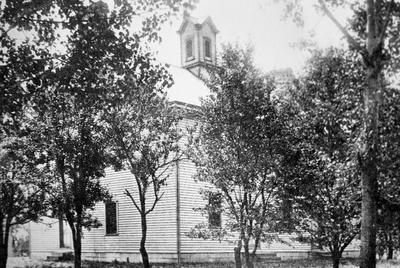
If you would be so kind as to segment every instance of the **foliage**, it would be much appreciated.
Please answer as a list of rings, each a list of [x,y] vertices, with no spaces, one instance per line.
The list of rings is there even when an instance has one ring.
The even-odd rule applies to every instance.
[[[400,2],[392,0],[361,1],[328,0],[330,1],[319,0],[315,2],[318,9],[331,20],[334,25],[339,29],[348,42],[349,48],[357,53],[362,60],[364,72],[364,86],[362,90],[362,101],[363,113],[360,119],[363,123],[357,158],[360,167],[362,188],[362,212],[361,235],[361,258],[360,267],[364,268],[368,267],[372,268],[376,267],[376,236],[378,196],[378,179],[379,173],[377,164],[379,156],[379,132],[378,127],[381,110],[380,101],[384,87],[384,75],[396,73],[399,68],[399,49],[400,40],[399,36],[400,8]],[[347,8],[353,10],[353,16],[350,21],[350,30],[343,26],[330,10],[337,7]],[[299,5],[300,0],[296,0],[294,5]],[[299,10],[293,8],[289,10]]]
[[[273,218],[277,207],[277,202],[279,179],[279,166],[283,157],[283,153],[286,148],[284,122],[279,111],[270,100],[270,93],[274,89],[272,79],[263,75],[254,67],[251,49],[242,49],[229,45],[224,47],[219,68],[211,73],[210,87],[213,93],[203,102],[202,109],[201,126],[199,136],[194,139],[194,148],[193,157],[198,169],[197,179],[210,185],[210,189],[204,191],[206,197],[213,192],[219,193],[222,197],[221,211],[226,214],[222,223],[221,230],[217,234],[233,234],[237,243],[235,250],[237,267],[241,265],[240,252],[243,244],[247,266],[251,267],[257,249],[261,242],[269,238],[267,233],[275,229]],[[213,208],[211,204],[205,208],[209,215]],[[197,232],[202,232],[201,227],[191,231],[193,236]],[[250,246],[250,240],[255,245],[251,250]]]
[[[125,193],[131,200],[141,217],[142,238],[140,246],[144,267],[149,267],[149,261],[145,246],[147,234],[147,215],[153,211],[164,194],[163,190],[167,183],[171,167],[183,156],[179,145],[182,135],[178,127],[179,116],[177,111],[172,108],[168,103],[163,90],[172,85],[172,80],[165,68],[156,64],[149,59],[143,58],[138,61],[142,63],[136,69],[126,70],[125,75],[130,78],[117,84],[116,89],[121,91],[121,95],[108,96],[108,102],[109,106],[102,119],[107,127],[108,137],[113,158],[113,164],[117,170],[124,169],[130,171],[135,187],[125,189]]]
[[[398,206],[400,205],[398,201],[400,196],[400,182],[399,180],[400,176],[399,172],[400,164],[399,146],[400,124],[400,93],[398,89],[394,89],[388,86],[385,91],[382,97],[382,112],[380,118],[379,133],[380,141],[379,170],[380,178],[379,182],[380,196],[383,202],[393,206]]]
[[[383,206],[380,203],[380,209],[378,210],[379,216],[378,223],[377,246],[377,252],[380,260],[385,253],[387,260],[394,259],[394,252],[398,251],[400,247],[400,230],[399,221],[400,219],[398,207],[394,206],[387,205]]]
[[[7,137],[3,139],[0,144],[0,242],[0,267],[6,267],[8,248],[8,241],[10,232],[12,226],[24,224],[32,220],[38,220],[39,215],[48,208],[45,198],[45,190],[48,186],[48,181],[49,171],[48,166],[44,164],[42,152],[32,142],[28,136],[23,137]]]
[[[104,176],[104,169],[109,160],[105,139],[106,135],[100,120],[110,106],[109,98],[118,96],[123,99],[122,90],[118,86],[131,78],[123,73],[128,69],[130,73],[141,72],[151,75],[149,63],[150,55],[144,51],[145,42],[159,41],[158,31],[161,24],[182,8],[191,8],[193,1],[189,0],[155,1],[139,1],[117,0],[109,6],[101,1],[59,1],[55,0],[29,1],[20,1],[5,1],[1,3],[0,20],[1,48],[0,52],[1,98],[1,135],[12,136],[14,130],[21,126],[16,116],[21,113],[30,115],[32,122],[38,121],[39,128],[35,128],[35,140],[40,148],[47,151],[47,156],[56,180],[51,190],[47,189],[52,196],[56,214],[64,214],[73,232],[75,253],[75,267],[80,267],[80,243],[82,228],[96,227],[99,223],[91,216],[90,210],[96,202],[107,199],[108,195],[99,182],[99,178]],[[133,33],[131,25],[137,25]]]
[[[358,108],[360,85],[363,76],[362,72],[349,53],[341,50],[332,49],[322,52],[317,50],[306,66],[305,74],[301,77],[297,87],[291,94],[299,111],[298,116],[293,119],[298,126],[299,143],[295,144],[298,154],[295,173],[291,177],[285,189],[291,194],[295,204],[295,209],[300,211],[301,219],[297,230],[310,234],[309,240],[321,247],[328,248],[332,255],[334,267],[338,267],[341,256],[344,250],[359,233],[360,205],[359,173],[354,154],[360,127],[359,122],[360,112]]]
[[[379,176],[379,201],[378,238],[377,236],[378,253],[381,257],[386,250],[388,260],[393,258],[393,251],[399,248],[400,231],[399,218],[400,205],[398,201],[400,197],[399,165],[400,156],[398,151],[400,127],[399,107],[400,94],[398,89],[393,89],[388,85],[382,97],[382,112],[380,118],[379,132],[380,142],[380,151],[378,164]]]

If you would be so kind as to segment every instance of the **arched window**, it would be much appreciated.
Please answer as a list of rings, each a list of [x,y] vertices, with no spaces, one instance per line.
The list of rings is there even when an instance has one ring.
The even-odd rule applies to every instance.
[[[210,38],[206,37],[204,37],[204,57],[207,58],[211,59],[211,42]]]
[[[186,60],[189,60],[193,58],[193,39],[191,38],[189,39],[187,39],[186,42],[185,47],[186,45]]]

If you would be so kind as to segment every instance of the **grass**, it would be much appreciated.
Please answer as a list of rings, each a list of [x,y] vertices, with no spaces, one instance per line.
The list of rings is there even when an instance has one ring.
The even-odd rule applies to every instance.
[[[332,263],[330,259],[298,259],[296,260],[285,260],[274,262],[260,262],[255,264],[256,268],[332,268]],[[113,262],[109,263],[103,262],[85,262],[85,268],[140,268],[143,266],[139,263],[127,263]],[[235,266],[233,262],[228,263],[183,263],[180,268],[234,268]],[[400,267],[400,261],[393,260],[391,261],[377,261],[377,268],[391,268]],[[340,267],[345,268],[354,268],[358,267],[358,259],[342,259]],[[175,264],[155,263],[151,266],[154,268],[175,268],[178,266]]]
[[[259,262],[255,264],[255,268],[328,268],[332,267],[331,259],[298,259],[296,260],[286,260],[271,262]],[[44,268],[57,267],[62,268],[73,267],[73,262],[48,262],[26,258],[20,259],[19,262],[14,260],[11,261],[7,267],[12,268]],[[143,266],[139,263],[130,263],[114,261],[115,262],[106,262],[84,261],[82,267],[85,268],[140,268]],[[233,261],[228,263],[183,263],[180,268],[235,268]],[[396,268],[400,267],[400,260],[392,260],[388,261],[377,261],[377,268]],[[358,267],[358,259],[343,259],[340,268],[354,268]],[[174,268],[178,266],[175,264],[155,263],[151,265],[154,268]]]

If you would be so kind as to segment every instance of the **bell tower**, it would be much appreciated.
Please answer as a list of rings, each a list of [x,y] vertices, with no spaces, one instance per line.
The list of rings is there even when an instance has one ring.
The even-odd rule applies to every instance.
[[[218,31],[215,25],[210,17],[208,17],[201,23],[195,18],[189,16],[185,16],[178,32],[180,38],[181,56],[181,65],[198,77],[202,77],[207,74],[207,68],[214,66],[216,66],[216,35]]]

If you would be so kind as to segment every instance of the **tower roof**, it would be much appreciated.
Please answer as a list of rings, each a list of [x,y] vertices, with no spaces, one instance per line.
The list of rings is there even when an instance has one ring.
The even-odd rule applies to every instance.
[[[180,34],[184,31],[188,23],[190,23],[196,26],[197,27],[201,28],[204,26],[202,25],[208,24],[211,28],[214,33],[217,34],[219,31],[216,27],[210,16],[207,16],[201,23],[199,19],[191,16],[184,16],[183,20],[177,32]]]

